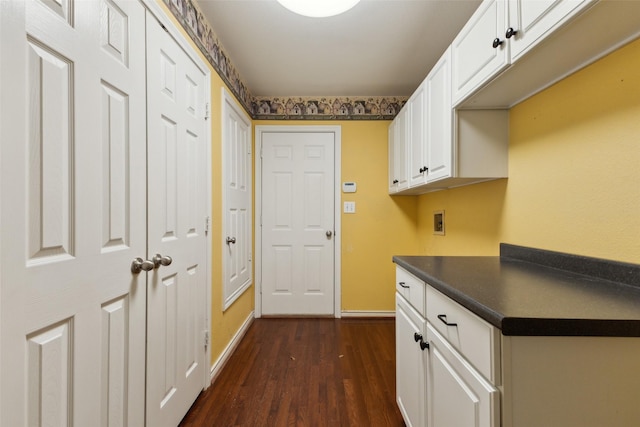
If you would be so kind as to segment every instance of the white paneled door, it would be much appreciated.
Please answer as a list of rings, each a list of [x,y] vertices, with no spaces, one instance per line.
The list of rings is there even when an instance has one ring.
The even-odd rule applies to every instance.
[[[223,183],[224,222],[223,227],[223,260],[224,294],[223,309],[227,308],[252,284],[252,190],[251,125],[250,119],[231,98],[227,91],[223,88],[222,103],[222,116]]]
[[[134,275],[130,269],[132,258],[146,255],[146,129],[144,8],[139,2],[119,0],[87,1],[2,1],[0,5],[1,122],[0,144],[1,224],[0,363],[1,393],[0,426],[139,426],[144,424],[146,274]]]
[[[147,22],[148,167],[148,257],[168,265],[162,265],[149,275],[148,293],[147,360],[147,427],[172,427],[177,425],[202,389],[206,371],[205,353],[206,313],[206,211],[207,190],[206,179],[207,145],[205,110],[205,97],[208,91],[204,74],[161,26],[149,14]]]
[[[335,192],[334,164],[335,132],[261,132],[262,161],[261,192],[262,229],[261,269],[262,315],[334,315],[334,202]]]

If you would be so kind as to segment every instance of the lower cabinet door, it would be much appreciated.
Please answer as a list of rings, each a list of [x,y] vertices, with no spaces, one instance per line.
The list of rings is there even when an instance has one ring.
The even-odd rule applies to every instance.
[[[417,336],[421,337],[424,331],[425,320],[412,308],[404,298],[396,293],[396,396],[398,405],[407,427],[425,427],[426,390],[425,355],[420,346],[420,340],[416,341]]]
[[[429,427],[498,427],[500,420],[500,413],[499,390],[478,373],[433,327],[428,321],[426,327],[426,338],[429,344],[427,366],[428,383],[427,388],[428,404],[427,415]]]

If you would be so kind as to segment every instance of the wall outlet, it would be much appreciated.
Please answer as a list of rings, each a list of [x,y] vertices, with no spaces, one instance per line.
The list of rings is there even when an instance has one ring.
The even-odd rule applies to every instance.
[[[435,211],[434,214],[433,230],[434,235],[444,235],[445,233],[444,210],[440,210],[442,211]]]

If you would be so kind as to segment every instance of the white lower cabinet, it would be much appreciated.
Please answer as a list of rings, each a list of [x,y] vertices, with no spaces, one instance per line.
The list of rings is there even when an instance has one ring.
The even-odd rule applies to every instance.
[[[427,360],[427,426],[432,427],[496,427],[500,425],[499,390],[489,382],[477,371],[427,322],[426,340],[429,344]]]
[[[397,357],[396,374],[396,396],[397,403],[407,426],[418,427],[425,426],[425,409],[426,373],[425,354],[420,345],[424,336],[425,320],[400,294],[396,293],[396,353]]]
[[[504,336],[500,330],[398,265],[396,272],[396,349],[397,401],[407,426],[440,427],[619,427],[640,426],[640,361],[640,338],[605,336]]]
[[[500,377],[494,368],[500,352],[496,347],[499,333],[496,329],[400,267],[396,268],[396,398],[399,408],[407,426],[418,427],[496,427],[500,425],[500,393],[495,384]],[[432,319],[450,324],[443,326],[447,334],[439,333]]]

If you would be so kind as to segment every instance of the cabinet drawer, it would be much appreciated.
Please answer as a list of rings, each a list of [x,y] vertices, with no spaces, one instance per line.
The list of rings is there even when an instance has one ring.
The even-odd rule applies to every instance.
[[[477,370],[494,384],[500,384],[499,371],[499,339],[500,335],[498,329],[494,327],[434,288],[427,286],[426,293],[427,319],[439,333],[447,339],[449,343],[461,353]]]
[[[423,316],[425,316],[425,283],[400,267],[396,267],[396,291],[400,294]]]

